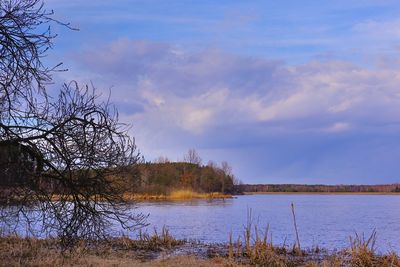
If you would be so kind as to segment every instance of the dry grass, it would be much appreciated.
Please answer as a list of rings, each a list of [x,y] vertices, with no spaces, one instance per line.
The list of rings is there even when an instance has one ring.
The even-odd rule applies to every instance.
[[[8,237],[4,237],[0,238],[0,266],[8,267],[17,266],[79,266],[114,266],[151,267],[174,266],[180,267],[187,266],[199,267],[218,266],[227,266],[229,263],[227,259],[218,257],[211,259],[201,259],[194,256],[179,256],[154,259],[143,256],[141,249],[148,248],[154,248],[154,244],[142,245],[146,242],[156,242],[158,247],[162,243],[162,239],[167,237],[160,234],[159,237],[145,237],[137,242],[123,238],[112,240],[112,244],[101,243],[96,246],[88,246],[83,242],[73,250],[64,252],[60,250],[56,239],[51,239],[41,240],[32,238]],[[242,266],[236,263],[229,266]],[[171,240],[166,240],[166,242],[171,242]],[[160,240],[154,241],[159,238]]]
[[[314,267],[338,267],[342,266],[357,267],[400,267],[400,257],[394,252],[390,252],[384,255],[377,254],[375,250],[376,232],[374,231],[368,238],[356,234],[354,238],[350,237],[350,244],[349,248],[338,253],[330,253],[323,251],[317,247],[311,250],[301,250],[298,239],[292,248],[285,246],[274,246],[270,237],[269,239],[269,225],[265,228],[264,232],[260,231],[257,226],[253,224],[251,209],[249,209],[247,216],[247,223],[244,230],[243,239],[239,236],[235,244],[232,234],[230,233],[226,256],[231,263],[240,263],[246,266],[258,266],[281,267],[301,266]]]
[[[364,237],[364,235],[360,236],[356,233],[355,238],[350,238],[350,244],[351,266],[358,267],[372,267],[376,266],[389,267],[396,267],[400,266],[400,260],[399,256],[395,253],[391,252],[386,255],[377,255],[375,251],[376,231],[374,230],[371,235],[367,238]]]
[[[251,209],[248,209],[247,222],[243,234],[235,240],[231,233],[226,247],[219,247],[221,254],[202,254],[196,249],[191,251],[188,255],[174,256],[174,251],[179,251],[183,245],[190,245],[196,247],[196,243],[190,243],[184,240],[176,240],[165,227],[159,232],[155,231],[154,234],[140,233],[138,239],[132,239],[125,236],[105,241],[88,242],[82,241],[73,249],[66,251],[60,249],[59,240],[54,238],[43,239],[23,238],[16,236],[0,236],[0,266],[134,266],[152,267],[157,266],[189,266],[193,267],[200,266],[247,266],[290,267],[300,266],[309,267],[339,267],[343,266],[356,267],[400,267],[400,258],[395,252],[390,252],[384,255],[377,254],[375,250],[376,233],[375,231],[366,239],[363,234],[350,238],[350,247],[337,253],[329,253],[318,248],[311,250],[300,250],[299,246],[295,245],[290,249],[287,245],[279,246],[273,245],[272,240],[269,236],[269,226],[261,231],[253,222]]]
[[[177,200],[198,199],[219,199],[232,198],[232,196],[230,195],[223,194],[219,192],[205,193],[201,193],[195,192],[191,190],[176,190],[178,191],[174,191],[167,195],[159,195],[141,194],[137,194],[125,193],[123,196],[124,200],[129,201],[153,200]]]
[[[0,237],[0,266],[134,266],[142,266],[146,267],[161,266],[202,266],[206,267],[211,266],[253,266],[290,267],[294,266],[321,267],[337,267],[341,266],[360,267],[380,266],[385,267],[400,267],[400,258],[393,252],[383,255],[377,255],[374,250],[373,245],[375,238],[375,234],[366,239],[357,235],[351,241],[351,245],[348,249],[335,254],[328,254],[316,260],[309,252],[303,251],[301,255],[296,254],[296,250],[292,250],[274,246],[268,237],[268,227],[263,233],[255,227],[245,230],[243,244],[239,239],[234,243],[231,235],[226,252],[226,256],[210,258],[201,258],[197,255],[172,256],[165,251],[183,243],[171,237],[166,229],[158,234],[152,235],[143,235],[139,240],[133,240],[125,237],[113,239],[109,242],[99,242],[94,245],[82,242],[72,250],[62,252],[58,245],[57,239],[48,239],[42,240],[31,238],[21,238],[16,236]]]
[[[126,249],[131,250],[159,251],[163,249],[171,249],[177,246],[182,245],[187,241],[177,239],[170,235],[169,230],[164,226],[159,234],[155,229],[153,235],[147,234],[149,233],[145,233],[139,232],[139,239],[132,239],[126,236],[110,240],[114,247]]]
[[[272,240],[268,238],[269,232],[269,226],[267,226],[264,232],[259,231],[258,226],[254,225],[253,226],[252,211],[250,208],[247,213],[247,223],[245,227],[243,236],[244,244],[241,243],[241,239],[239,236],[235,245],[232,241],[232,233],[229,238],[228,249],[228,259],[232,262],[240,262],[247,265],[254,266],[270,266],[279,267],[288,266],[289,262],[286,256],[286,249],[283,247],[276,247],[272,244]]]
[[[217,258],[207,259],[200,259],[193,256],[180,256],[182,257],[177,257],[171,258],[164,260],[159,261],[150,263],[149,265],[142,265],[145,266],[155,266],[159,267],[163,266],[189,267],[187,266],[194,267],[205,267],[222,266],[226,267],[227,266],[236,267],[245,266],[238,263],[233,263],[228,261],[227,259],[218,257]]]
[[[122,198],[126,201],[135,201],[156,200],[177,200],[200,199],[219,199],[232,198],[232,195],[223,194],[219,192],[203,193],[199,193],[192,190],[177,190],[165,195],[166,194],[160,194],[156,195],[150,194],[144,194],[124,193]],[[51,196],[51,201],[60,201],[61,199],[66,200],[72,200],[72,197],[63,195],[63,196],[55,194]],[[101,199],[97,196],[93,196],[92,199]]]
[[[52,238],[45,239],[29,238],[23,238],[16,236],[10,236],[0,237],[0,266],[143,266],[142,262],[152,258],[158,251],[168,250],[185,243],[183,240],[178,240],[171,236],[165,227],[160,233],[156,232],[152,235],[142,233],[138,239],[131,239],[127,237],[116,238],[106,241],[87,242],[83,241],[79,242],[77,246],[70,250],[65,251],[60,248],[58,239]]]
[[[362,267],[373,266],[377,266],[375,261],[376,257],[374,257],[375,253],[375,249],[376,233],[374,230],[370,237],[367,239],[363,236],[360,237],[357,233],[355,238],[350,237],[350,250],[352,262],[352,266]]]

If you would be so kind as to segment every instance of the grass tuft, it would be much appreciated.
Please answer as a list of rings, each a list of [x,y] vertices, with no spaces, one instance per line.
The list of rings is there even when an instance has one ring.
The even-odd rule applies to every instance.
[[[364,235],[360,236],[356,233],[354,238],[350,237],[350,251],[352,260],[351,261],[351,265],[355,267],[368,267],[377,266],[375,262],[375,249],[376,235],[376,231],[374,230],[368,239],[365,239]]]

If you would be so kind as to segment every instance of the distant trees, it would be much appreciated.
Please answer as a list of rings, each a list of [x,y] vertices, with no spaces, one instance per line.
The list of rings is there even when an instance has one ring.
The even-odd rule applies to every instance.
[[[197,192],[208,193],[214,192],[233,193],[233,183],[232,176],[228,176],[219,168],[212,168],[208,166],[201,166],[183,162],[171,162],[167,163],[152,163],[138,164],[139,171],[140,171],[143,183],[139,187],[135,187],[134,193],[163,194],[167,194],[175,190],[184,189],[190,189]]]
[[[171,161],[169,160],[168,157],[161,156],[159,157],[155,160],[155,163],[167,163]]]
[[[188,153],[184,156],[184,161],[191,164],[201,165],[202,161],[201,157],[200,157],[195,149],[189,149]]]
[[[139,164],[138,167],[141,175],[141,186],[137,187],[135,192],[139,193],[162,194],[167,194],[172,191],[180,189],[190,189],[199,192],[207,193],[211,192],[234,193],[234,185],[237,181],[232,172],[232,168],[227,161],[222,162],[220,166],[212,160],[205,166],[201,164],[202,160],[198,153],[195,149],[190,149],[184,157],[184,162],[173,162],[168,160],[164,157],[157,158],[154,163]],[[132,186],[128,188],[134,188]]]
[[[239,188],[242,192],[328,192],[353,192],[357,193],[368,192],[399,192],[400,184],[366,185],[316,185],[294,184],[241,184],[235,187]]]
[[[140,214],[134,215],[125,212],[127,207],[121,196],[125,167],[135,165],[140,159],[133,139],[128,135],[126,126],[120,123],[116,109],[109,102],[101,102],[93,89],[86,86],[80,86],[75,82],[63,85],[57,97],[53,98],[48,96],[46,87],[52,80],[52,72],[58,69],[59,65],[49,68],[41,61],[52,46],[55,36],[50,30],[51,23],[60,23],[51,18],[52,12],[48,12],[40,0],[1,0],[0,5],[0,175],[0,202],[13,205],[2,206],[1,213],[2,227],[8,224],[10,228],[17,228],[19,222],[24,221],[29,225],[40,222],[44,230],[59,234],[64,246],[72,245],[79,238],[100,238],[107,235],[107,228],[114,220],[124,227],[135,227],[143,225],[145,217]]]

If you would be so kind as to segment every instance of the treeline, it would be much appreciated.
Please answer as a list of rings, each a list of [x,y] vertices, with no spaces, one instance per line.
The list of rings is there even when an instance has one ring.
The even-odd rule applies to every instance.
[[[200,157],[194,149],[190,149],[184,157],[182,162],[170,162],[166,157],[161,157],[153,162],[137,163],[130,166],[123,167],[123,171],[119,172],[120,176],[116,177],[112,175],[108,176],[107,180],[121,191],[128,193],[151,194],[168,194],[174,191],[183,189],[201,193],[208,193],[217,192],[231,194],[235,193],[237,181],[232,172],[231,166],[225,161],[219,165],[211,160],[204,166]],[[39,188],[43,192],[52,192],[58,194],[65,193],[65,184],[59,181],[45,178],[52,175],[52,171],[42,172],[37,168],[38,164],[33,156],[31,151],[21,144],[9,145],[5,146],[0,144],[0,189],[3,193],[10,189],[22,187],[33,188]],[[83,184],[96,182],[96,169],[76,169],[70,179],[74,180],[78,180]],[[82,175],[88,179],[81,179]]]
[[[295,184],[242,184],[237,186],[236,190],[246,192],[319,192],[326,193],[333,192],[342,193],[349,192],[360,193],[375,192],[379,193],[400,192],[400,184],[369,185],[317,185]]]
[[[237,193],[237,184],[239,183],[233,174],[231,166],[225,161],[219,165],[211,160],[204,166],[200,157],[194,149],[190,149],[184,157],[182,162],[170,162],[168,158],[161,157],[153,162],[148,162],[135,165],[127,171],[127,178],[126,191],[131,193],[165,195],[177,190],[186,189],[201,193],[206,193],[219,192],[229,194]]]
[[[130,192],[134,193],[159,194],[168,194],[176,190],[187,189],[202,193],[219,192],[232,194],[235,190],[233,176],[225,173],[222,169],[209,166],[203,166],[195,164],[182,162],[169,162],[165,163],[147,163],[138,165],[137,167],[140,174],[140,178],[133,181],[134,183],[130,185]]]

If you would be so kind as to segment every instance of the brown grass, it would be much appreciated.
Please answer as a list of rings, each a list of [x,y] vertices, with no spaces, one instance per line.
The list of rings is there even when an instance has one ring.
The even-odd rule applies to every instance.
[[[151,249],[151,251],[156,247],[163,246],[167,243],[171,246],[175,242],[166,233],[156,236],[143,236],[143,240],[130,240],[126,238],[113,239],[111,243],[100,243],[95,246],[89,246],[84,241],[72,250],[63,252],[59,249],[58,244],[56,239],[47,239],[43,240],[32,238],[22,238],[14,236],[4,237],[0,237],[0,266],[8,267],[19,266],[80,266],[123,266],[142,267],[183,266],[202,266],[206,267],[210,266],[226,266],[229,264],[227,259],[219,257],[208,259],[201,259],[192,255],[178,256],[170,257],[161,255],[159,258],[155,259],[144,254],[143,249]],[[229,266],[240,266],[242,265],[234,263]]]
[[[243,237],[244,243],[241,242],[241,237],[238,237],[237,242],[233,243],[234,238],[230,233],[226,256],[231,263],[240,263],[246,266],[259,266],[282,267],[300,266],[315,267],[319,266],[324,267],[337,267],[341,266],[360,267],[376,267],[380,266],[387,267],[400,267],[400,257],[394,252],[390,252],[384,255],[377,254],[375,250],[376,233],[375,231],[367,238],[362,235],[356,235],[350,238],[350,244],[349,248],[338,253],[329,253],[317,247],[313,249],[301,250],[298,238],[291,249],[285,245],[281,246],[277,246],[273,245],[272,240],[269,236],[269,226],[267,225],[264,232],[260,231],[257,226],[253,224],[252,211],[250,208],[247,213],[247,223],[245,227]]]
[[[176,200],[199,199],[219,199],[232,198],[232,196],[230,195],[223,194],[219,192],[205,193],[201,193],[195,192],[191,190],[176,190],[178,191],[174,191],[169,194],[165,195],[161,194],[161,195],[139,194],[125,193],[123,196],[124,200],[129,201],[155,200]]]
[[[125,236],[111,240],[111,242],[115,248],[116,247],[131,250],[159,251],[163,249],[171,249],[177,246],[182,245],[187,241],[177,239],[170,235],[169,230],[164,226],[159,234],[155,229],[153,235],[147,234],[149,233],[144,233],[140,232],[138,239],[132,239],[126,236]]]
[[[156,231],[152,234],[140,233],[137,239],[132,239],[126,236],[100,241],[80,241],[76,247],[67,251],[60,249],[59,240],[55,238],[42,239],[30,238],[23,238],[16,236],[0,236],[0,266],[134,266],[142,266],[146,267],[159,266],[206,266],[248,266],[291,267],[299,266],[310,267],[338,267],[342,266],[357,267],[400,267],[400,258],[394,251],[383,255],[377,254],[375,249],[376,234],[375,230],[367,239],[364,235],[356,235],[350,238],[350,248],[334,253],[329,253],[321,250],[317,247],[312,250],[301,250],[299,244],[294,244],[291,249],[285,245],[279,246],[273,245],[272,240],[269,236],[269,225],[262,231],[253,223],[252,210],[248,208],[247,217],[247,223],[244,229],[243,236],[238,236],[236,243],[231,232],[227,246],[217,248],[221,253],[214,254],[197,252],[186,252],[182,255],[176,256],[175,251],[182,251],[183,246],[200,246],[200,243],[192,243],[174,238],[164,226],[160,232]]]
[[[389,267],[400,266],[400,259],[398,255],[394,252],[390,252],[386,255],[376,255],[375,249],[376,235],[376,231],[374,230],[371,235],[367,238],[364,237],[364,235],[360,236],[356,233],[355,238],[350,238],[350,244],[351,266],[358,267],[371,267],[376,266]]]
[[[247,214],[247,223],[245,227],[243,236],[244,244],[240,243],[242,238],[238,237],[238,241],[234,245],[232,234],[229,235],[228,252],[227,256],[230,262],[239,262],[246,265],[255,266],[274,266],[278,267],[283,266],[288,266],[289,261],[286,256],[286,249],[283,247],[276,247],[272,245],[272,240],[268,238],[269,232],[269,226],[266,227],[264,233],[259,230],[257,226],[253,224],[252,209],[248,209]]]
[[[310,251],[303,251],[301,255],[296,254],[295,250],[274,246],[268,236],[268,227],[263,233],[254,226],[243,235],[250,235],[252,238],[245,238],[243,245],[239,238],[235,244],[231,235],[226,252],[226,256],[222,255],[211,258],[199,255],[190,255],[174,256],[170,253],[166,253],[169,249],[180,246],[183,241],[175,240],[165,228],[161,233],[150,235],[143,235],[137,240],[133,240],[126,237],[113,239],[109,242],[87,243],[82,241],[79,245],[72,250],[62,252],[58,245],[57,239],[50,239],[41,240],[33,238],[21,238],[16,236],[0,237],[0,266],[134,266],[152,267],[157,266],[202,266],[206,267],[211,266],[253,266],[290,267],[294,266],[321,267],[337,267],[341,266],[360,267],[380,266],[385,267],[400,267],[400,257],[393,252],[383,255],[376,255],[373,244],[376,238],[375,232],[368,238],[356,235],[351,241],[349,249],[333,254],[328,254],[315,258]]]
[[[124,193],[122,198],[126,201],[136,201],[157,200],[161,201],[166,200],[179,200],[202,199],[221,199],[232,198],[232,195],[224,194],[218,192],[204,193],[200,193],[190,190],[178,190],[172,192],[169,194],[161,194],[157,195],[149,194],[143,193],[145,194]],[[63,196],[55,194],[51,196],[51,201],[58,201],[62,199],[65,200],[72,200],[72,197],[67,196]],[[99,196],[93,196],[93,198],[99,199]]]

